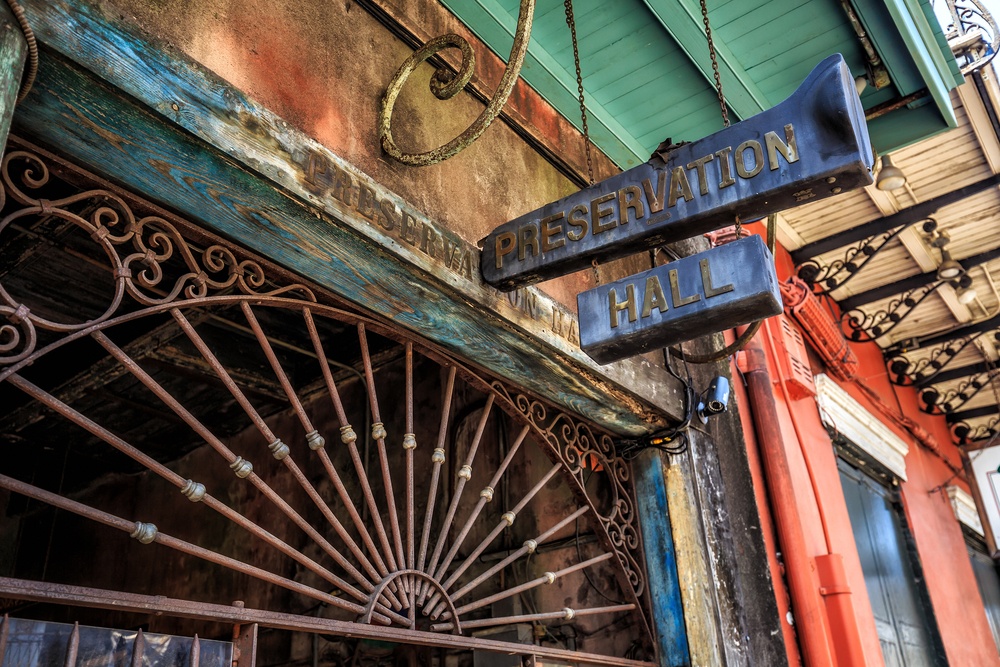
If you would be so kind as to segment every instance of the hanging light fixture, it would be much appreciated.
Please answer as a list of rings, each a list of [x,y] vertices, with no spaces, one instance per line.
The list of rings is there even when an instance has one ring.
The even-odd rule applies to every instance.
[[[958,302],[963,305],[968,305],[975,301],[978,295],[974,287],[972,287],[972,279],[968,274],[964,274],[960,278],[956,287],[956,294]]]
[[[889,191],[899,189],[906,185],[906,178],[902,170],[892,164],[890,156],[886,155],[881,158],[881,166],[875,184],[877,189],[885,191]]]
[[[945,248],[941,248],[942,261],[937,270],[937,278],[940,280],[952,280],[957,279],[964,275],[965,271],[961,264],[952,258],[949,251]]]

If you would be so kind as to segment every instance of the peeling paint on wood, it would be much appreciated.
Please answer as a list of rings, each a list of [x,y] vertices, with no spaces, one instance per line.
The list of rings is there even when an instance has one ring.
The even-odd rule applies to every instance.
[[[228,176],[210,185],[182,182],[220,172],[214,157],[198,155],[199,149],[175,143],[171,130],[148,116],[141,125],[171,152],[189,153],[173,161],[152,155],[138,158],[138,169],[123,169],[111,156],[124,152],[151,152],[135,130],[123,128],[113,99],[79,100],[70,113],[33,94],[39,112],[59,120],[51,127],[30,121],[32,131],[63,147],[60,131],[79,136],[63,150],[80,150],[76,157],[107,168],[110,174],[149,194],[155,184],[160,199],[275,260],[457,352],[479,358],[490,369],[620,433],[642,433],[662,421],[648,406],[678,420],[677,383],[660,369],[631,361],[599,369],[579,349],[576,316],[542,293],[531,290],[531,309],[512,302],[479,280],[475,249],[319,144],[305,136],[193,62],[146,40],[90,6],[30,0],[26,8],[42,40],[249,168],[314,206],[314,211],[288,201],[282,192],[243,172],[258,199],[237,204],[215,190]],[[451,311],[434,323],[421,319],[415,308]],[[345,275],[336,275],[329,262],[337,256],[346,263]],[[498,321],[484,321],[483,310],[499,315]],[[65,94],[64,84],[54,83],[52,94]],[[343,249],[353,245],[365,248],[345,256]],[[389,268],[390,255],[406,264]],[[404,274],[403,284],[386,274]]]
[[[0,7],[0,156],[7,139],[27,57],[27,43],[19,25],[10,8],[5,2]]]
[[[14,120],[17,130],[56,145],[72,158],[104,171],[109,177],[208,224],[212,228],[371,309],[504,376],[615,431],[627,433],[644,432],[657,421],[656,415],[603,380],[575,368],[562,354],[540,351],[539,342],[515,331],[513,324],[484,316],[482,308],[443,294],[440,281],[389,255],[385,247],[359,235],[282,193],[279,189],[211,151],[191,137],[165,124],[50,52],[43,59],[38,82]]]

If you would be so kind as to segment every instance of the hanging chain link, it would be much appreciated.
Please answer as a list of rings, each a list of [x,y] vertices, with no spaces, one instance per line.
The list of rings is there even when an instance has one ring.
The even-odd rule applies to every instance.
[[[724,127],[730,127],[730,122],[720,74],[718,64],[707,8],[707,0],[700,0],[700,6],[703,19],[716,88],[718,98]],[[741,218],[737,215],[735,219],[735,233],[737,239],[741,238],[742,234]]]
[[[564,0],[566,22],[570,30],[571,35],[578,94],[584,140],[588,179],[588,185],[593,185],[595,181],[594,176],[590,141],[581,68],[580,63],[579,51],[572,0]],[[597,285],[601,284],[598,262],[595,258],[591,263],[593,270],[594,278]]]
[[[721,111],[722,119],[725,127],[729,127],[730,123],[717,60],[717,56],[714,45],[708,14],[706,0],[700,0],[700,4],[706,35],[716,88]]]
[[[588,178],[588,185],[594,185],[594,179],[589,132],[579,52],[572,0],[564,0],[566,21],[571,33],[572,44],[579,102],[582,123],[582,127],[585,144],[585,148]]]

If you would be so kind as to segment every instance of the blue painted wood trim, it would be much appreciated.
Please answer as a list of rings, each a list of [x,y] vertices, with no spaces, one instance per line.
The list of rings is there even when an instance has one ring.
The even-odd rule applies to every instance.
[[[631,462],[648,576],[652,616],[657,637],[659,661],[664,667],[678,667],[691,665],[674,547],[671,529],[662,458],[658,451],[648,450]]]
[[[380,246],[283,191],[127,98],[56,54],[46,50],[41,61],[39,79],[14,118],[14,131],[56,148],[63,155],[243,245],[369,309],[510,380],[609,429],[621,433],[645,433],[659,417],[627,399],[556,352],[539,350],[538,342],[518,333],[489,311],[454,297],[438,280],[401,261]]]

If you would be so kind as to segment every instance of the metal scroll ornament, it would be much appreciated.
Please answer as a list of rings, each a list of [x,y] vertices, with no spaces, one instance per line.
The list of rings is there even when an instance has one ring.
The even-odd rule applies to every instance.
[[[909,359],[903,352],[892,357],[888,362],[890,382],[899,386],[925,385],[933,381],[961,352],[988,332],[981,332],[953,340],[932,350],[928,356],[913,360]],[[992,332],[995,341],[1000,342],[1000,332]]]
[[[954,388],[942,394],[937,389],[930,387],[923,390],[920,395],[920,400],[923,404],[920,409],[925,413],[938,415],[952,413],[965,405],[981,391],[995,381],[998,375],[997,371],[988,371],[976,375],[964,381]]]
[[[974,427],[965,422],[959,422],[952,425],[951,430],[952,434],[960,445],[968,444],[990,439],[995,437],[1000,429],[1000,417],[995,417],[985,424],[981,424]]]
[[[814,286],[814,291],[818,294],[827,294],[843,286],[854,277],[902,232],[911,227],[911,223],[868,238],[848,248],[842,259],[835,260],[825,265],[816,260],[807,261],[797,267],[798,277]],[[929,234],[937,230],[937,221],[929,217],[922,225],[923,232]]]
[[[854,309],[844,313],[841,317],[842,328],[850,340],[856,342],[874,340],[891,332],[933,293],[949,281],[938,281],[910,291],[891,301],[888,307],[869,314],[860,309]]]
[[[386,153],[402,163],[412,166],[429,166],[443,161],[455,155],[470,145],[481,136],[500,112],[507,100],[517,80],[529,44],[535,0],[521,0],[515,36],[507,67],[495,92],[480,116],[461,134],[442,146],[422,153],[406,153],[397,146],[391,132],[391,119],[395,102],[411,73],[422,63],[444,49],[457,47],[462,53],[462,62],[457,74],[445,68],[438,68],[430,81],[430,90],[439,100],[448,100],[460,92],[470,80],[474,71],[475,61],[472,49],[467,40],[457,34],[446,34],[433,39],[412,54],[399,68],[390,83],[383,98],[378,122],[381,144]]]
[[[12,150],[4,156],[0,170],[0,208],[4,207],[9,197],[20,205],[0,221],[0,236],[13,227],[43,218],[62,219],[89,236],[107,258],[115,282],[104,313],[80,323],[54,321],[32,311],[19,296],[0,281],[0,364],[14,364],[35,353],[40,330],[66,334],[91,328],[119,314],[126,293],[143,306],[166,304],[181,298],[193,299],[234,291],[242,294],[276,296],[287,294],[314,301],[316,296],[301,283],[267,291],[267,278],[261,265],[250,259],[238,258],[230,249],[218,244],[196,246],[189,242],[173,224],[156,215],[137,216],[123,198],[106,189],[92,189],[50,201],[40,196],[50,179],[49,166],[35,153],[24,150]]]

